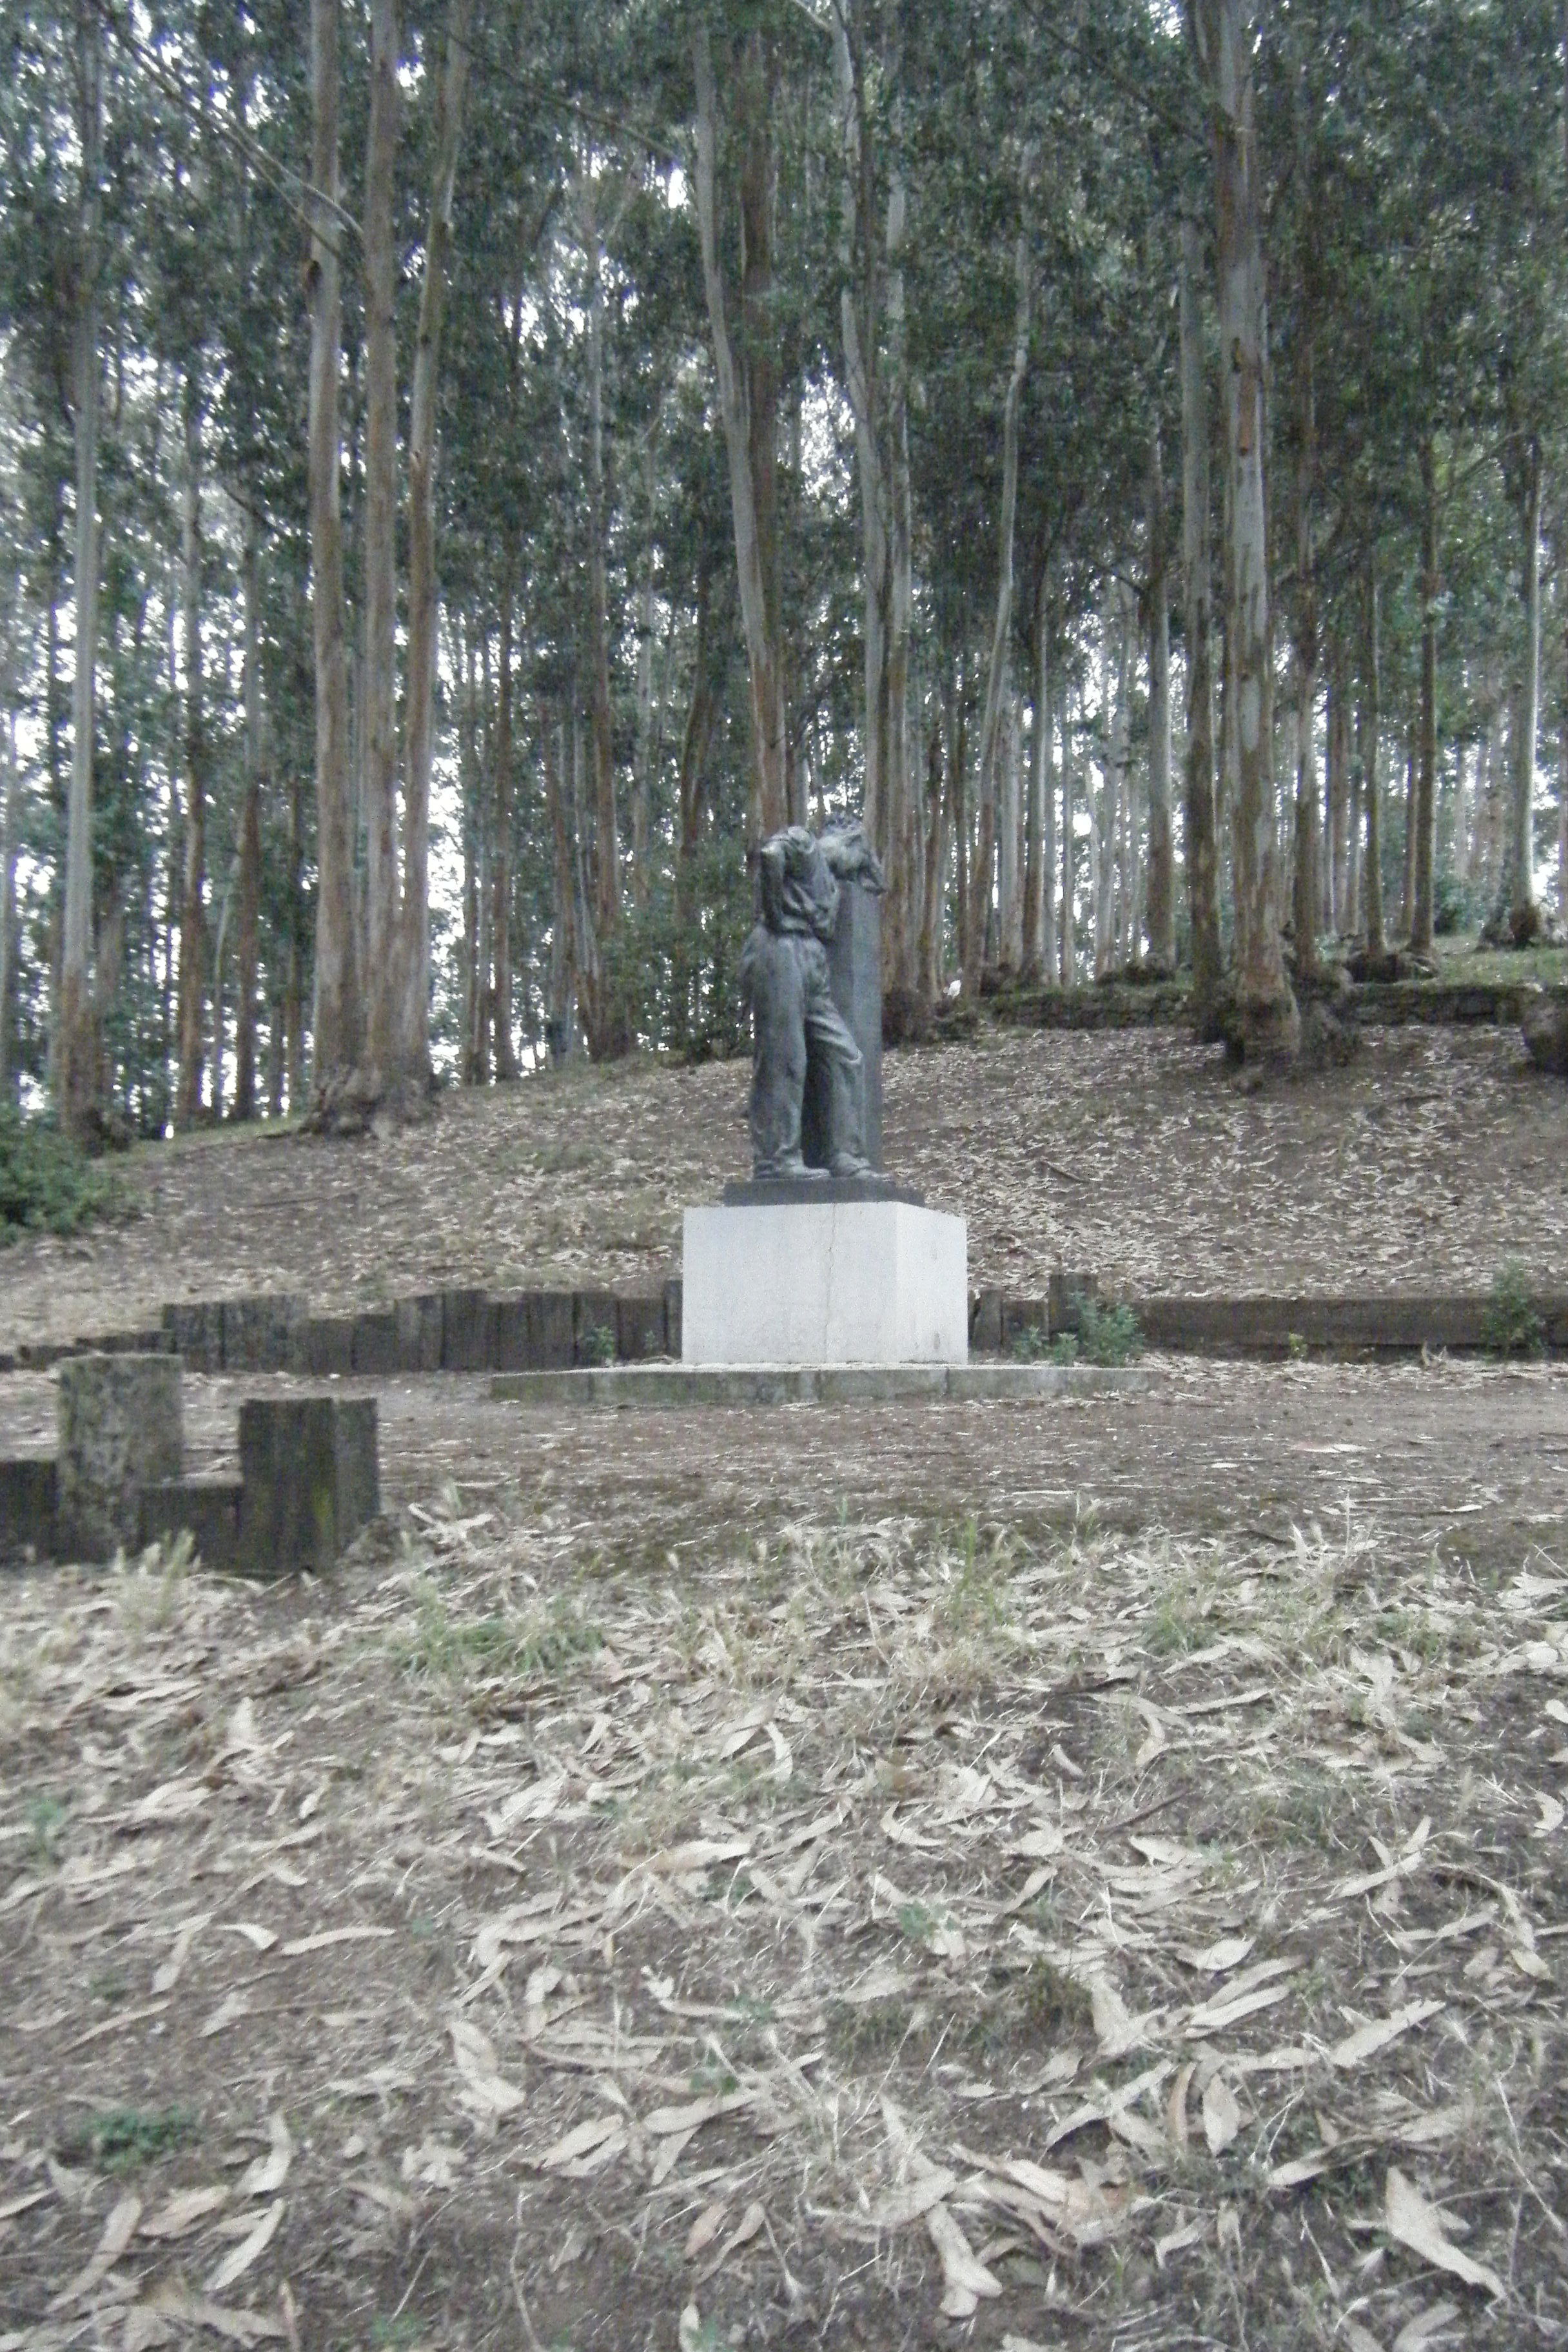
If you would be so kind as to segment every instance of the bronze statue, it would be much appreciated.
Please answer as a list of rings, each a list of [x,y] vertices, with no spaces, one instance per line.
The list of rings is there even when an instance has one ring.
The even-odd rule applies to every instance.
[[[749,1110],[754,1181],[812,1177],[864,1178],[873,1172],[867,1153],[866,1071],[863,1055],[831,991],[828,953],[839,915],[840,877],[880,893],[881,873],[858,825],[818,838],[801,826],[792,826],[765,841],[758,856],[759,920],[750,935],[741,963],[742,987],[753,1024],[753,1076]],[[815,1070],[825,1113],[824,1166],[809,1167],[802,1151],[802,1118],[809,1078]]]

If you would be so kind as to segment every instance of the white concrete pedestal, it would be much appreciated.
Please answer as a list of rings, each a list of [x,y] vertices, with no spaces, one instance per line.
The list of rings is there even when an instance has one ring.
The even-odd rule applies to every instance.
[[[890,1200],[693,1207],[685,1211],[681,1356],[687,1365],[964,1364],[967,1360],[967,1239],[965,1221],[904,1202]]]

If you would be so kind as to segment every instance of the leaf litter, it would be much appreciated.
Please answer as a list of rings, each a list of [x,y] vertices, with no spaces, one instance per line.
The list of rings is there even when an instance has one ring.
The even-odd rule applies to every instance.
[[[80,2317],[124,2352],[203,2332],[249,2344],[346,2323],[367,2263],[395,2267],[437,2212],[515,2219],[515,2286],[531,2315],[658,2308],[692,2340],[914,2300],[954,2327],[996,2314],[994,2340],[1106,2342],[1173,2294],[1231,2341],[1238,2295],[1276,2344],[1317,2343],[1320,2310],[1349,2343],[1437,2340],[1458,2307],[1472,2341],[1565,2326],[1552,2081],[1562,2047],[1560,1860],[1539,1836],[1539,1785],[1499,1726],[1540,1727],[1568,1682],[1563,1580],[1521,1573],[1489,1592],[1453,1559],[1397,1551],[1386,1531],[1300,1536],[1286,1558],[1242,1540],[946,1527],[927,1517],[779,1526],[741,1545],[716,1528],[700,1572],[616,1550],[543,1489],[477,1515],[458,1497],[409,1521],[401,1549],[294,1602],[190,1577],[151,1622],[141,1567],[18,1582],[0,1633],[1,1822],[15,2050],[0,2118],[1,2312],[62,2345]],[[61,2160],[73,2112],[129,2110],[148,2082],[193,2132],[124,2184]],[[434,1584],[448,1632],[500,1623],[520,1636],[411,1654],[409,1632]],[[433,2257],[420,2299],[490,2291]],[[62,1813],[42,1858],[18,1834],[46,1792]],[[163,1987],[160,2015],[113,2000],[142,1968]],[[301,1801],[326,1780],[355,1799],[300,1824]],[[596,1644],[531,1641],[543,1621],[593,1626]]]

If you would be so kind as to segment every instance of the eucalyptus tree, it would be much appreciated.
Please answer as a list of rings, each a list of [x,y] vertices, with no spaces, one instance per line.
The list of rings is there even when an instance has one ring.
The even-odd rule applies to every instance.
[[[1265,487],[1267,320],[1262,230],[1264,188],[1254,100],[1255,25],[1250,0],[1189,0],[1189,23],[1209,115],[1215,176],[1215,267],[1220,330],[1225,483],[1224,617],[1237,779],[1235,821],[1237,993],[1241,1038],[1249,1058],[1293,1058],[1300,1044],[1300,1013],[1284,969],[1276,891],[1277,857],[1273,773],[1274,698],[1270,564]]]

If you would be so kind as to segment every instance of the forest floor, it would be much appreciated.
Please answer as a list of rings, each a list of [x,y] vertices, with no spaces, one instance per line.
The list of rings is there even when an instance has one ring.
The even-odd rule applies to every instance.
[[[1486,1291],[1507,1256],[1521,1255],[1542,1286],[1568,1283],[1568,1186],[1562,1085],[1531,1073],[1515,1032],[1403,1029],[1369,1032],[1359,1061],[1253,1097],[1236,1090],[1222,1056],[1172,1029],[1104,1035],[983,1029],[974,1042],[892,1055],[885,1062],[887,1166],[969,1222],[971,1282],[1039,1292],[1056,1264],[1093,1270],[1110,1290],[1133,1293]],[[270,1290],[302,1295],[317,1311],[461,1284],[653,1288],[679,1267],[680,1210],[745,1168],[748,1066],[737,1060],[693,1069],[642,1063],[540,1074],[503,1088],[446,1094],[428,1126],[353,1144],[321,1141],[289,1128],[197,1135],[134,1150],[123,1164],[128,1218],[68,1239],[31,1238],[0,1254],[0,1348],[155,1322],[165,1301]]]
[[[7,1579],[0,1618],[0,2347],[154,2345],[695,2347],[1351,2347],[1351,2352],[1567,2343],[1568,1373],[1436,1360],[1397,1368],[1157,1361],[1146,1392],[1066,1403],[572,1415],[490,1403],[481,1381],[451,1376],[380,1385],[385,1518],[331,1580],[244,1589],[169,1559]],[[203,1467],[231,1459],[238,1382],[189,1381],[191,1452]],[[0,1379],[0,1447],[47,1429],[47,1380]]]

